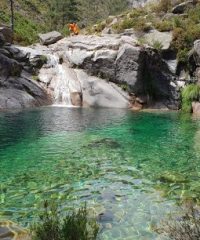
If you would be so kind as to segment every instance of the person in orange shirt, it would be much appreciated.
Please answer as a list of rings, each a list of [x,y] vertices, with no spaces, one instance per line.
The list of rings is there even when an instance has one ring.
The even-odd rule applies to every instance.
[[[72,24],[68,24],[68,27],[70,31],[72,34],[73,35],[78,35],[80,31],[78,25],[75,23],[70,23]]]

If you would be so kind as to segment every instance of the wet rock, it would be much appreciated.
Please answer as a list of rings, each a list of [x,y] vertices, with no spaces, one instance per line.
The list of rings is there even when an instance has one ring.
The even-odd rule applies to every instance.
[[[192,110],[193,114],[198,115],[200,115],[200,102],[192,102]]]
[[[41,44],[46,45],[54,44],[55,43],[63,38],[61,34],[60,33],[56,31],[54,31],[47,33],[43,34],[39,34],[39,38],[41,42]]]
[[[136,102],[132,105],[131,110],[136,111],[140,111],[143,107],[144,106],[140,103]]]
[[[78,92],[71,92],[70,94],[72,105],[76,106],[80,106],[78,107],[82,106],[82,93]]]

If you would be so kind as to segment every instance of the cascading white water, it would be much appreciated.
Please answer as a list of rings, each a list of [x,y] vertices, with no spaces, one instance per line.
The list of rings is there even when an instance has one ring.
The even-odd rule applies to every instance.
[[[65,64],[60,64],[59,61],[59,57],[55,55],[49,55],[49,58],[48,65],[54,69],[54,96],[55,102],[54,100],[54,105],[63,106],[72,106],[70,95],[70,92],[69,79],[67,76],[66,70],[66,66],[63,65]]]

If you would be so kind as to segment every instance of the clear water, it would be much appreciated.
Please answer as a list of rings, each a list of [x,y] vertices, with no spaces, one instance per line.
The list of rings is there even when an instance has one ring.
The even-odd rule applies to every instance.
[[[44,199],[52,199],[62,205],[63,212],[71,206],[79,206],[86,201],[89,208],[100,215],[99,219],[102,225],[102,229],[99,238],[112,240],[113,239],[149,240],[162,239],[157,234],[153,232],[152,227],[161,219],[165,218],[170,211],[174,211],[176,204],[189,199],[200,200],[200,120],[177,113],[134,113],[130,111],[115,109],[81,109],[55,108],[51,107],[17,112],[0,113],[0,219],[9,219],[26,226],[32,221],[40,210]]]

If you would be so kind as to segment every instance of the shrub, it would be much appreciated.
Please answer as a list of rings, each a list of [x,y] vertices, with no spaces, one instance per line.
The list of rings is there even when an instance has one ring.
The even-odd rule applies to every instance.
[[[32,239],[35,240],[91,240],[95,240],[99,231],[99,227],[95,219],[89,218],[88,213],[86,206],[82,207],[77,211],[73,210],[67,213],[66,217],[63,219],[60,218],[58,208],[54,203],[49,205],[46,200],[44,204],[44,209],[39,217],[40,221],[37,224],[33,225],[31,230],[32,234]]]
[[[125,29],[133,28],[134,24],[134,20],[130,18],[126,18],[120,22],[117,23],[112,26],[112,27],[115,31],[119,33],[123,31]]]
[[[162,32],[167,31],[171,31],[173,28],[173,23],[171,21],[163,20],[165,21],[160,21],[155,23],[154,25],[157,30]]]
[[[189,50],[187,49],[180,49],[177,54],[177,59],[178,59],[180,63],[182,63],[186,65],[188,64],[188,58]]]
[[[172,7],[171,0],[159,0],[161,1],[157,4],[152,6],[152,10],[158,13],[162,12],[166,12],[165,13],[169,11],[171,8]]]
[[[185,112],[191,112],[192,108],[192,101],[198,101],[200,97],[200,85],[194,84],[190,84],[188,85],[183,89],[181,94],[182,98],[182,110]]]
[[[188,209],[183,209],[181,210],[185,213],[182,216],[172,217],[171,216],[169,221],[163,223],[163,227],[159,229],[159,233],[163,233],[166,235],[171,239],[176,240],[199,240],[200,238],[200,213],[194,206],[190,206],[186,208]]]
[[[151,44],[153,48],[157,50],[158,51],[160,51],[163,47],[163,46],[161,42],[157,40],[155,40],[155,42],[154,40],[152,44]]]
[[[174,17],[173,22],[174,28],[182,28],[184,26],[184,22],[182,18],[180,16],[178,17]]]

